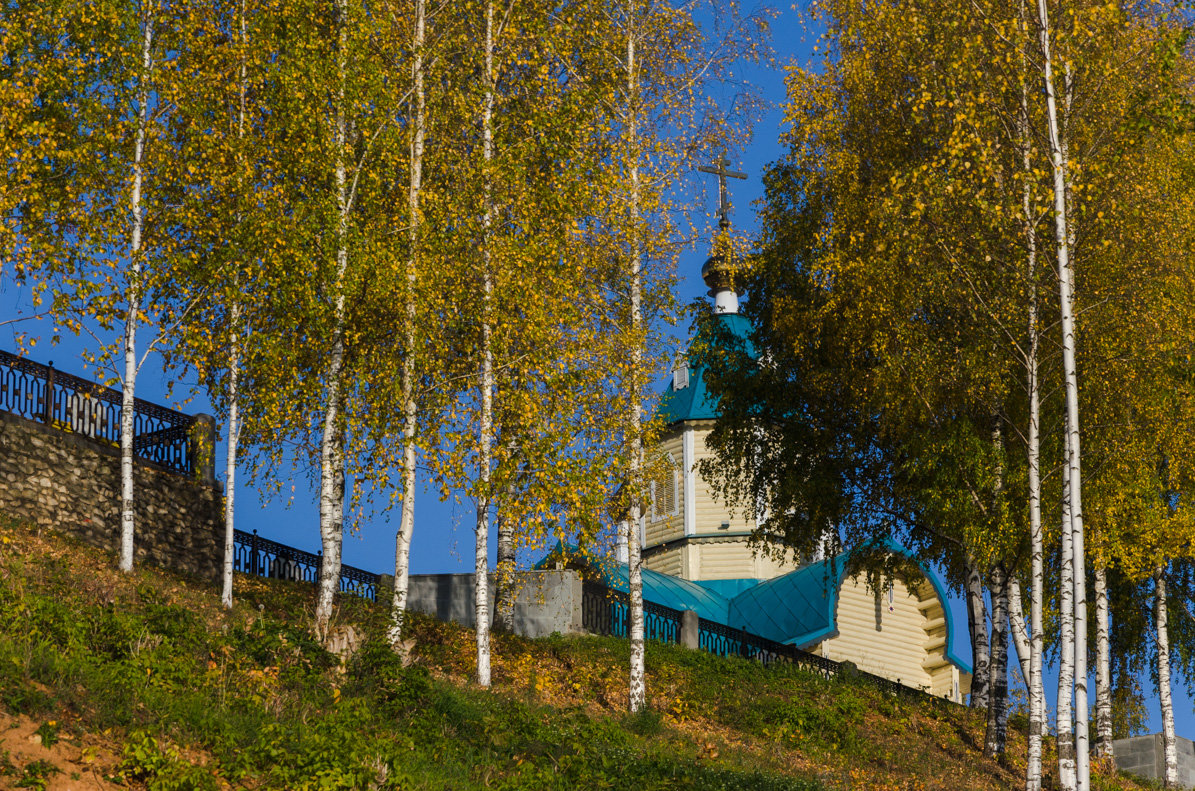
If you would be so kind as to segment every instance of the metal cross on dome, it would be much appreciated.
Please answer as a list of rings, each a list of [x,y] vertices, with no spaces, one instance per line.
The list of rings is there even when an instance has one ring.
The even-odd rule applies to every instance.
[[[747,173],[727,170],[727,166],[731,164],[729,158],[723,156],[716,160],[714,165],[703,165],[696,168],[699,172],[717,175],[719,183],[719,226],[724,229],[729,227],[729,201],[727,183],[727,177],[743,180],[747,179]]]

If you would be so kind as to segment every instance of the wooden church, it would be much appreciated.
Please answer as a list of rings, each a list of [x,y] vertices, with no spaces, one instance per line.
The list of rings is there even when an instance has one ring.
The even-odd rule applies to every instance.
[[[868,587],[861,574],[846,576],[847,556],[813,558],[809,563],[786,562],[755,552],[748,542],[757,525],[718,502],[695,466],[712,454],[705,441],[718,418],[718,405],[705,388],[704,369],[690,367],[682,357],[659,406],[667,428],[655,449],[650,503],[638,526],[643,562],[644,599],[675,608],[696,610],[700,617],[799,647],[837,661],[852,661],[862,670],[962,703],[970,689],[971,665],[951,651],[951,636],[956,628],[942,586],[931,569],[918,565],[921,573],[886,581],[879,592]],[[716,254],[703,266],[702,275],[714,300],[713,315],[733,336],[748,340],[752,327],[738,312],[738,298],[724,262]],[[909,556],[902,547],[890,542],[885,549]],[[728,228],[723,197],[721,226]],[[619,561],[627,560],[622,546]]]

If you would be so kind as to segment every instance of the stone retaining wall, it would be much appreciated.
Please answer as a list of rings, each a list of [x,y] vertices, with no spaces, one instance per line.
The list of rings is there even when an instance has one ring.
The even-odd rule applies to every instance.
[[[0,413],[0,512],[35,525],[70,534],[94,546],[113,551],[119,548],[120,518],[120,449],[111,444],[46,426],[9,413]],[[223,501],[221,485],[192,480],[138,460],[135,464],[135,560],[213,580],[219,580],[223,561]]]

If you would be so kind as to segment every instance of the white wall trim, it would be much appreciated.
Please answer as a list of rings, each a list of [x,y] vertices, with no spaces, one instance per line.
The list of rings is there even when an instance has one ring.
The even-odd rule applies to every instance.
[[[692,427],[686,425],[682,431],[683,494],[683,505],[684,535],[691,536],[696,534],[696,515],[695,511],[696,501],[696,481],[694,443],[694,431]]]

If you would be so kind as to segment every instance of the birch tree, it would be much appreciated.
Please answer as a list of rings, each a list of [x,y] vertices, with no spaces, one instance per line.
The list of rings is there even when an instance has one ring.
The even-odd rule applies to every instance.
[[[290,334],[256,335],[237,386],[246,398],[241,440],[263,456],[253,460],[254,474],[277,480],[277,472],[288,464],[313,470],[318,494],[322,554],[315,609],[315,628],[320,635],[327,632],[340,579],[340,553],[347,503],[359,501],[370,481],[382,477],[365,443],[364,420],[373,410],[359,372],[380,334],[370,316],[379,314],[390,292],[370,288],[381,261],[387,260],[389,234],[380,226],[390,184],[381,169],[395,157],[397,128],[385,108],[384,50],[376,43],[387,40],[379,18],[344,0],[326,4],[289,4],[278,11],[289,23],[279,27],[264,95],[271,109],[262,122],[255,163],[267,188],[258,192],[256,231],[267,244],[255,249],[261,257],[255,274],[262,297],[252,305],[254,323],[260,328],[292,327]]]
[[[426,119],[425,66],[427,16],[425,0],[414,0],[410,21],[410,55],[411,93],[407,104],[409,119],[406,125],[409,150],[407,193],[407,232],[406,271],[402,273],[402,357],[400,379],[400,408],[403,416],[400,526],[396,534],[395,561],[395,586],[389,635],[390,642],[397,647],[401,639],[409,585],[410,546],[413,535],[417,463],[416,433],[418,428],[418,407],[415,396],[417,314],[417,287],[419,279],[422,212],[421,206]],[[391,11],[391,17],[396,21],[402,17]]]
[[[795,73],[790,82],[790,153],[770,174],[762,264],[747,311],[769,367],[725,379],[735,387],[715,386],[724,414],[713,436],[727,492],[743,503],[771,497],[769,513],[780,514],[767,537],[792,542],[813,541],[826,524],[852,541],[895,528],[928,556],[942,559],[956,585],[969,587],[977,674],[972,701],[982,700],[983,657],[988,643],[980,582],[986,569],[1029,559],[1029,594],[1042,603],[1052,586],[1043,573],[1042,555],[1053,536],[1042,528],[1041,503],[1063,499],[1050,471],[1066,436],[1042,435],[1040,427],[1060,418],[1066,405],[1039,397],[1065,380],[1039,333],[1061,317],[1062,304],[1041,301],[1035,263],[1040,249],[1056,255],[1058,238],[1038,236],[1041,209],[1057,197],[1038,153],[1049,136],[1040,86],[1040,22],[1029,28],[1026,9],[979,5],[962,8],[895,4],[820,6],[831,44],[822,74]],[[1082,225],[1063,222],[1065,243],[1081,238],[1092,269],[1110,272],[1088,283],[1139,282],[1115,264],[1119,253],[1107,250],[1106,217],[1126,217],[1124,194],[1110,195],[1095,174],[1106,169],[1126,182],[1125,168],[1106,164],[1121,145],[1128,116],[1121,92],[1141,89],[1134,72],[1148,73],[1149,32],[1085,6],[1067,36],[1074,102],[1066,139],[1084,160],[1062,185],[1084,195]],[[1123,296],[1109,293],[1110,300],[1092,296],[1087,337],[1122,337],[1132,321],[1113,329],[1097,318]],[[991,415],[1026,451],[1020,457],[984,450]],[[1087,576],[1069,572],[1061,587],[1062,611],[1074,612]],[[1032,643],[1045,644],[1032,600],[1022,655],[1032,666]],[[1058,520],[1067,559],[1074,560],[1075,521],[1068,510]],[[762,433],[769,447],[800,446],[800,460],[756,451]],[[797,428],[786,418],[795,402],[814,425]],[[1058,731],[1064,744],[1072,720],[1064,693]],[[1127,390],[1097,395],[1089,383],[1083,398],[1124,399]],[[1060,653],[1067,664],[1086,651],[1067,643]],[[1151,179],[1133,169],[1133,191]],[[1040,771],[1030,770],[1026,786],[1040,786]],[[1086,428],[1083,435],[1107,445],[1105,436]],[[1099,84],[1100,101],[1084,97]],[[835,423],[844,402],[853,410]]]
[[[659,348],[651,345],[654,321],[662,306],[655,284],[671,275],[674,258],[675,185],[679,179],[679,170],[700,154],[725,146],[743,128],[705,93],[707,87],[727,78],[734,61],[747,62],[761,55],[766,19],[742,14],[734,3],[710,9],[714,27],[707,31],[697,22],[703,10],[694,5],[673,8],[661,3],[635,0],[609,3],[591,22],[599,31],[592,74],[601,75],[606,92],[603,107],[609,118],[611,139],[610,226],[622,271],[615,290],[623,299],[620,333],[628,352],[617,371],[625,398],[620,432],[626,447],[627,536],[630,658],[629,709],[638,712],[646,703],[644,660],[640,526],[646,489],[645,454],[654,430],[644,409],[646,389],[659,362]]]
[[[147,2],[130,5],[96,5],[91,32],[87,38],[59,38],[63,64],[74,64],[76,85],[59,97],[60,118],[71,123],[59,126],[61,152],[49,158],[72,183],[48,202],[29,203],[24,228],[61,234],[42,249],[40,279],[50,284],[57,320],[93,337],[88,360],[121,385],[119,569],[127,573],[133,570],[135,529],[134,437],[137,376],[151,354],[171,341],[174,326],[154,326],[162,311],[159,287],[170,280],[175,241],[189,219],[175,209],[178,184],[171,171],[172,152],[168,144],[180,76],[176,67],[185,17],[172,3]],[[140,347],[147,334],[152,340]]]
[[[1177,787],[1178,781],[1176,737],[1170,671],[1170,657],[1171,647],[1169,639],[1168,622],[1167,588],[1164,567],[1159,567],[1154,574],[1155,593],[1154,600],[1155,628],[1157,643],[1157,672],[1159,693],[1163,724],[1163,739],[1165,772],[1164,777],[1165,788]]]

